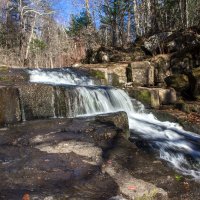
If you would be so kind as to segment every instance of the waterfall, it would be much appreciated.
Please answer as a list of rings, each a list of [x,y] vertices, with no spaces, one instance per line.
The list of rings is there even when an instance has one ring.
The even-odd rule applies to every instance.
[[[199,181],[200,179],[200,136],[194,133],[185,131],[181,126],[175,123],[159,121],[152,113],[146,113],[143,105],[135,100],[133,100],[122,90],[111,87],[97,86],[94,84],[94,80],[86,76],[81,76],[73,71],[69,67],[68,69],[55,71],[41,70],[30,70],[29,73],[31,82],[65,86],[67,88],[73,86],[73,93],[68,94],[66,100],[66,104],[68,104],[69,110],[71,117],[90,115],[94,115],[119,111],[124,111],[128,114],[130,131],[131,131],[133,139],[141,139],[147,141],[150,147],[154,149],[158,153],[160,158],[170,163],[173,167],[184,175],[188,175]]]

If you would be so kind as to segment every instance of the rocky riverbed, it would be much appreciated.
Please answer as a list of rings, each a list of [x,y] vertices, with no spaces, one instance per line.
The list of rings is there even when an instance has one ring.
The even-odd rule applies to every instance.
[[[198,199],[200,194],[199,191],[199,184],[186,177],[180,175],[168,167],[166,163],[155,158],[152,152],[142,144],[138,142],[130,142],[127,138],[129,133],[127,117],[125,113],[121,112],[120,113],[97,116],[72,119],[55,119],[32,121],[0,129],[0,174],[2,180],[0,184],[0,197],[7,200],[16,199],[77,199],[138,199]]]

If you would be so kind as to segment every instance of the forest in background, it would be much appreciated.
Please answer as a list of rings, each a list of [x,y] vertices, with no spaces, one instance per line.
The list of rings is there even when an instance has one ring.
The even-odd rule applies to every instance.
[[[99,0],[69,0],[76,6],[82,5],[82,11],[78,14],[69,13],[71,16],[69,23],[64,25],[57,20],[57,14],[58,10],[54,8],[58,1],[54,0],[0,0],[0,65],[39,67],[61,67],[73,64],[84,59],[88,50],[92,49],[96,49],[102,46],[108,46],[126,48],[134,42],[138,37],[146,37],[163,32],[175,31],[193,26],[200,26],[200,0]]]

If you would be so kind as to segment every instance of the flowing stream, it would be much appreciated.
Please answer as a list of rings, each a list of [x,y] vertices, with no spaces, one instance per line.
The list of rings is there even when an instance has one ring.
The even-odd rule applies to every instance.
[[[131,131],[133,139],[138,140],[138,139],[146,141],[150,147],[154,149],[159,154],[160,158],[166,161],[182,174],[192,176],[195,180],[200,181],[200,136],[194,133],[185,131],[182,127],[175,123],[159,121],[153,114],[146,112],[143,105],[135,100],[132,99],[122,90],[111,87],[101,86],[97,86],[93,80],[87,76],[78,74],[69,68],[64,69],[66,70],[29,70],[30,78],[30,82],[57,85],[61,85],[67,87],[73,85],[75,94],[73,101],[69,99],[67,103],[71,105],[72,103],[74,108],[73,113],[73,117],[77,116],[94,115],[119,111],[125,111],[128,115],[130,131]]]

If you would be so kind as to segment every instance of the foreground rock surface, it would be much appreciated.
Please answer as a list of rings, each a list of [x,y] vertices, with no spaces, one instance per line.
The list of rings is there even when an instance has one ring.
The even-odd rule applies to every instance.
[[[108,199],[117,193],[117,185],[108,174],[102,174],[100,169],[103,162],[103,150],[109,147],[116,137],[120,137],[128,132],[128,128],[122,129],[116,127],[111,121],[107,124],[100,121],[100,115],[97,120],[95,117],[90,118],[70,119],[58,119],[42,121],[27,122],[21,125],[17,125],[11,128],[0,130],[0,149],[1,159],[0,157],[1,176],[4,181],[0,183],[0,199],[22,199],[25,194],[29,195],[31,199],[104,199]],[[120,115],[120,113],[116,114],[112,114],[113,118]],[[106,116],[101,117],[105,120]],[[128,127],[127,124],[123,127]]]
[[[93,117],[70,119],[55,119],[39,121],[30,121],[22,124],[0,129],[0,175],[3,181],[0,182],[0,199],[11,200],[21,199],[25,198],[42,200],[53,199],[51,200],[66,199],[75,200],[90,199],[95,200],[122,199],[126,200],[131,199],[171,199],[175,200],[184,199],[198,199],[199,193],[199,185],[190,179],[184,178],[178,183],[175,178],[176,173],[163,163],[155,158],[153,154],[149,151],[145,151],[138,142],[134,143],[129,142],[126,138],[129,132],[125,113],[120,112],[107,115]],[[185,181],[189,186],[189,190],[184,188]],[[121,115],[125,120],[120,119]]]
[[[15,123],[21,121],[21,114],[19,97],[19,93],[17,88],[12,87],[8,87],[0,86],[0,126],[3,126],[10,123]]]

